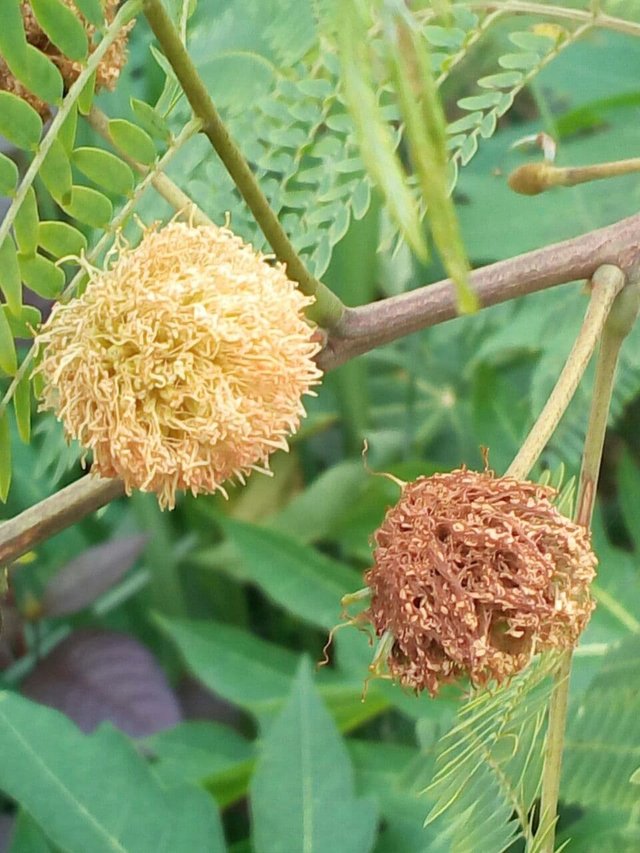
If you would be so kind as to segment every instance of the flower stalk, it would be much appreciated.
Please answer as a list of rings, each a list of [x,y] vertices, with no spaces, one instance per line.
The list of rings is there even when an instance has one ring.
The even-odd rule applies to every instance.
[[[286,265],[288,277],[297,282],[304,295],[315,296],[315,304],[308,310],[308,316],[322,327],[330,328],[338,322],[345,308],[339,298],[313,276],[308,271],[295,250],[275,213],[270,206],[242,153],[233,141],[187,51],[176,28],[160,0],[144,0],[144,12],[151,27],[176,75],[195,115],[203,121],[203,130],[234,182],[279,260]]]
[[[635,274],[631,276],[626,286],[618,293],[604,327],[598,356],[591,411],[585,441],[575,516],[575,522],[588,528],[592,518],[605,434],[617,362],[622,343],[634,324],[640,305],[640,280]],[[537,837],[541,842],[540,853],[553,853],[567,713],[572,659],[572,650],[567,650],[562,656],[555,674],[554,688],[549,707],[549,718],[545,748],[541,804],[541,816]],[[603,267],[597,274],[598,281],[611,287],[619,279],[619,270]]]
[[[591,281],[591,299],[581,328],[557,382],[540,415],[507,471],[506,475],[521,479],[525,478],[536,462],[540,454],[553,434],[573,397],[602,333],[614,301],[624,285],[625,277],[620,269],[612,265],[604,265],[596,271]]]

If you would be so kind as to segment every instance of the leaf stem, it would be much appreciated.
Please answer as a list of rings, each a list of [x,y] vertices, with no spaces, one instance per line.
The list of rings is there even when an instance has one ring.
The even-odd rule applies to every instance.
[[[47,155],[58,135],[59,131],[109,47],[115,40],[120,32],[138,13],[142,6],[142,0],[130,0],[123,5],[106,31],[102,39],[88,59],[87,63],[67,93],[60,108],[53,119],[46,134],[42,140],[21,182],[0,226],[0,245],[2,245],[10,230],[17,214]]]
[[[523,480],[533,467],[550,438],[553,434],[572,399],[599,340],[616,296],[624,286],[625,276],[619,268],[611,265],[607,265],[599,268],[593,276],[590,302],[581,328],[556,384],[543,409],[505,474]]]
[[[153,31],[178,79],[195,115],[203,121],[202,128],[248,206],[279,260],[286,265],[289,277],[296,282],[305,294],[315,296],[316,302],[308,312],[309,316],[322,327],[330,328],[338,322],[345,307],[336,295],[309,273],[294,248],[262,191],[258,182],[241,152],[232,139],[188,53],[181,40],[180,35],[160,0],[144,0],[144,12]]]
[[[575,279],[590,277],[598,266],[608,262],[617,264],[624,270],[630,270],[638,259],[637,235],[640,228],[640,215],[635,215],[608,227],[559,244],[552,245],[472,272],[472,282],[482,305],[487,306]],[[347,309],[347,316],[336,331],[331,332],[326,346],[319,358],[323,370],[327,371],[355,356],[386,342],[457,316],[455,291],[450,279],[398,297],[394,297],[356,309]],[[30,536],[10,541],[16,531],[29,524],[29,509],[8,522],[0,523],[0,564],[13,561],[45,539],[40,528],[34,528]],[[84,477],[66,488],[80,492],[86,488],[86,506],[77,501],[75,516],[68,515],[59,530],[76,522],[109,500],[100,478]],[[47,511],[53,518],[59,512],[54,497],[47,502]],[[94,504],[89,498],[93,488],[102,498],[102,503]]]
[[[622,343],[634,324],[640,305],[640,280],[635,269],[626,286],[618,293],[604,327],[598,357],[592,403],[584,448],[575,516],[576,522],[588,527],[592,518],[605,434],[617,362]],[[537,836],[541,841],[540,853],[553,853],[568,703],[573,650],[568,650],[562,656],[554,677],[555,684],[549,707],[549,720],[545,745],[540,820]],[[603,284],[618,279],[620,271],[613,267],[602,267],[594,277],[594,288],[598,276]]]
[[[200,126],[198,120],[193,120],[187,124],[172,142],[168,150],[149,168],[145,167],[145,174],[141,181],[137,184],[132,195],[109,224],[96,244],[87,254],[87,260],[94,261],[106,247],[109,241],[134,210],[141,197],[151,184],[152,186],[171,203],[170,198],[162,192],[163,182],[158,185],[158,181],[165,177],[162,171],[168,164],[173,157],[194,134],[198,132]],[[32,345],[25,355],[18,369],[0,402],[0,419],[13,398],[16,388],[31,366],[35,353],[35,345]],[[83,270],[79,270],[66,287],[60,297],[61,302],[65,300],[73,294],[81,279],[84,274]]]

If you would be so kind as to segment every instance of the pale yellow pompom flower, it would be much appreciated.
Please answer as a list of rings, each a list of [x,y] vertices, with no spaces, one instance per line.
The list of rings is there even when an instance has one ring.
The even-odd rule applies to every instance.
[[[278,449],[287,449],[287,437],[296,431],[305,412],[301,399],[322,376],[313,359],[321,346],[303,311],[314,300],[300,292],[280,264],[271,264],[226,228],[200,227],[174,222],[159,230],[149,229],[136,249],[123,248],[114,264],[103,271],[93,270],[85,293],[67,304],[57,304],[36,339],[43,356],[38,369],[44,380],[42,408],[53,409],[69,435],[93,452],[93,471],[105,477],[121,477],[129,493],[133,488],[157,493],[161,507],[173,508],[177,489],[206,494],[224,490],[224,481],[235,478],[241,482],[253,470],[268,470],[269,455]]]

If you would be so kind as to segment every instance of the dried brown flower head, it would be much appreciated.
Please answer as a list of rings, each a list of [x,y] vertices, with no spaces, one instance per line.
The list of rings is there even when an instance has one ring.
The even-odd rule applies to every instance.
[[[442,684],[467,676],[474,685],[502,682],[526,666],[534,652],[573,646],[589,619],[593,606],[589,591],[597,562],[591,549],[588,532],[564,516],[552,505],[553,489],[505,477],[462,469],[419,479],[404,486],[399,502],[389,510],[375,537],[375,564],[365,577],[371,592],[371,605],[365,616],[380,637],[389,630],[395,640],[386,662],[391,676],[417,691],[426,689],[434,696]]]
[[[82,63],[66,58],[50,41],[39,25],[28,0],[21,0],[21,10],[27,41],[47,56],[58,68],[62,76],[66,90],[72,85],[82,71]],[[111,90],[115,87],[118,77],[126,59],[126,43],[129,27],[125,27],[107,50],[98,66],[96,74],[96,90],[105,88]],[[50,106],[26,88],[10,71],[4,59],[0,55],[0,88],[18,96],[35,108],[44,120],[50,116]],[[89,38],[91,52],[95,47],[92,41],[97,29],[87,21],[72,0],[61,0],[64,4],[72,10],[82,22]],[[112,22],[118,9],[118,0],[104,0],[105,19],[108,23]]]
[[[304,413],[301,398],[322,376],[313,359],[320,346],[302,312],[314,300],[303,295],[287,277],[281,264],[271,265],[229,230],[212,226],[198,228],[175,222],[160,230],[148,230],[138,248],[122,250],[116,262],[104,271],[94,270],[84,295],[66,304],[57,304],[36,340],[45,353],[38,369],[44,379],[43,408],[54,409],[69,435],[94,452],[93,471],[105,477],[121,477],[128,491],[134,488],[157,493],[161,507],[174,506],[176,490],[189,489],[193,494],[223,491],[223,482],[234,477],[241,481],[252,469],[267,470],[270,453],[287,447],[286,437],[295,432]]]

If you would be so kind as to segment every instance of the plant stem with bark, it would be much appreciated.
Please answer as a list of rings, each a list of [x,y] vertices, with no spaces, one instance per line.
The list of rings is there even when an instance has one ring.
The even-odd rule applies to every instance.
[[[306,312],[314,321],[328,329],[337,323],[345,309],[339,298],[308,271],[295,250],[242,153],[233,141],[187,51],[175,26],[160,0],[144,0],[144,11],[148,21],[188,100],[195,115],[203,121],[202,131],[206,135],[251,211],[277,257],[286,266],[289,277],[296,282],[305,294],[315,296],[317,302]]]
[[[595,500],[598,478],[616,368],[621,345],[633,326],[640,306],[640,281],[634,269],[629,281],[616,298],[604,328],[598,356],[591,411],[585,441],[575,516],[576,522],[586,527],[590,526]],[[542,842],[541,853],[553,853],[567,713],[572,659],[572,651],[568,650],[563,654],[555,674],[555,684],[549,707],[549,718],[545,747],[540,820],[537,838]]]

